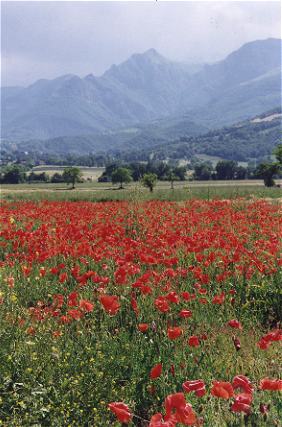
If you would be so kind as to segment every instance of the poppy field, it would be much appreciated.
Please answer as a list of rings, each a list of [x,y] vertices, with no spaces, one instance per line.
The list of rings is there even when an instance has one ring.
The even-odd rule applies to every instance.
[[[0,426],[170,427],[191,426],[225,427],[248,426],[281,426],[282,410],[281,342],[282,270],[282,205],[264,200],[193,200],[184,202],[154,201],[141,202],[123,201],[96,203],[81,201],[3,201],[1,207],[0,262],[1,271],[0,304]]]

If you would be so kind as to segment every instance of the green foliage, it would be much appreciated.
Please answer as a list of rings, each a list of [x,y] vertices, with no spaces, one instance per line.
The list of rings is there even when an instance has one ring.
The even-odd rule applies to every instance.
[[[64,178],[62,174],[56,173],[55,172],[52,176],[50,181],[52,182],[50,183],[60,183],[64,182]]]
[[[49,178],[47,174],[45,172],[39,173],[31,172],[28,176],[27,180],[29,181],[27,182],[49,182]]]
[[[280,168],[278,163],[262,163],[258,166],[257,171],[257,175],[263,179],[264,180],[265,186],[270,187],[275,186],[274,175],[278,173]]]
[[[282,164],[282,144],[280,144],[273,150],[273,154],[276,156],[277,162],[268,163],[266,162],[260,164],[257,169],[256,174],[264,180],[265,186],[269,187],[273,187],[275,184],[274,177],[281,172]]]
[[[142,183],[145,187],[149,188],[150,192],[153,192],[153,188],[154,188],[157,182],[157,175],[153,173],[148,173],[144,175],[142,179]]]
[[[196,164],[194,167],[194,171],[193,176],[195,180],[210,180],[212,177],[213,168],[211,163],[209,162],[204,162],[202,163]]]
[[[273,152],[276,157],[277,160],[280,164],[282,167],[282,144],[279,144],[274,150],[274,152]]]
[[[18,184],[26,181],[26,172],[25,168],[21,165],[14,164],[6,167],[1,172],[1,182],[5,184]]]
[[[237,165],[237,163],[238,162],[225,160],[226,161],[219,161],[216,166],[216,168],[217,178],[221,180],[225,180],[233,179],[234,177]]]
[[[117,168],[125,168],[130,171],[131,176],[135,182],[139,181],[145,174],[152,173],[156,175],[159,180],[170,180],[168,176],[174,175],[175,177],[174,181],[179,180],[184,181],[186,178],[186,167],[182,166],[171,166],[164,162],[156,161],[151,161],[147,162],[139,162],[123,163],[122,166],[119,162],[115,162],[111,163],[106,166],[105,170],[99,178],[97,182],[108,182],[112,181],[112,176],[114,172]],[[116,182],[120,182],[118,179]]]
[[[132,178],[131,177],[131,171],[128,169],[123,167],[119,167],[112,172],[112,183],[115,184],[119,182],[121,190],[123,187],[124,182],[125,184],[131,182]]]
[[[82,175],[82,173],[80,169],[76,167],[68,167],[64,169],[63,176],[64,181],[68,184],[72,184],[72,189],[76,188],[75,187],[75,183],[79,181],[81,179]]]

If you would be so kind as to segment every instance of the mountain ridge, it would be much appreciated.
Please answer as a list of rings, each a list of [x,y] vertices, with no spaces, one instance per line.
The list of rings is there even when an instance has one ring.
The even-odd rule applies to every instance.
[[[162,56],[153,48],[142,53],[132,55],[125,61],[118,65],[112,65],[100,78],[90,74],[82,78],[71,73],[52,79],[41,79],[26,88],[1,88],[2,120],[2,138],[18,141],[37,138],[44,139],[60,136],[74,136],[84,134],[99,133],[176,115],[189,114],[190,120],[202,126],[214,127],[234,122],[276,106],[281,95],[281,39],[267,39],[266,40],[249,42],[217,63],[203,66],[193,74],[185,64],[171,61]]]

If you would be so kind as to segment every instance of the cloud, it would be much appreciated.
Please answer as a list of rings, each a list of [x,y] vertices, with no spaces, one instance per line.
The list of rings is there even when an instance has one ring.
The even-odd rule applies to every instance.
[[[27,2],[2,2],[2,85],[29,84],[39,78],[53,78],[61,74],[72,73],[84,76],[89,73],[100,75],[113,63],[120,63],[134,53],[144,51],[153,47],[169,59],[191,62],[215,62],[248,41],[272,37],[280,37],[280,2],[174,2],[48,2]]]

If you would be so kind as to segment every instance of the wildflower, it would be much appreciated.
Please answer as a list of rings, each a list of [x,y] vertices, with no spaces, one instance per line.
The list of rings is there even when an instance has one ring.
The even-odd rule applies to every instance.
[[[237,395],[234,402],[231,406],[231,411],[234,412],[244,412],[245,414],[249,414],[251,410],[251,407],[250,407],[252,400],[252,396],[251,394],[243,393],[238,395]]]
[[[108,407],[116,416],[121,423],[125,423],[125,424],[129,423],[132,418],[132,414],[131,414],[127,405],[122,402],[113,402],[108,405]]]
[[[157,364],[151,369],[150,373],[150,377],[151,379],[155,379],[159,377],[160,377],[160,376],[162,372],[162,364],[160,363],[158,364]]]
[[[197,397],[203,397],[206,392],[205,388],[205,384],[203,380],[189,380],[191,381],[187,381],[182,384],[183,390],[188,393],[190,392],[194,392]]]
[[[198,347],[200,344],[199,338],[196,336],[191,336],[188,340],[188,345],[191,347]]]
[[[260,389],[262,390],[277,391],[281,391],[282,389],[282,380],[278,379],[273,379],[265,378],[260,381]]]
[[[80,309],[86,312],[91,312],[93,311],[94,303],[93,305],[90,301],[84,300],[80,300],[79,305]]]
[[[116,315],[120,308],[119,298],[117,297],[119,296],[101,295],[99,299],[100,299],[101,304],[102,304],[105,311],[111,315]]]
[[[147,323],[140,323],[138,326],[138,330],[141,332],[146,332],[148,330],[149,326]]]
[[[165,298],[166,297],[159,296],[161,297],[156,298],[154,304],[155,306],[160,312],[165,313],[169,311],[170,309],[169,305]]]
[[[281,341],[282,339],[282,331],[281,329],[277,329],[277,330],[272,331],[262,337],[258,343],[258,347],[263,350],[268,349],[272,342],[279,341]]]
[[[176,425],[176,421],[169,419],[166,421],[163,420],[163,417],[161,413],[154,414],[151,418],[150,422],[149,427],[175,427]]]
[[[228,325],[233,328],[242,330],[243,329],[241,324],[238,320],[234,319],[233,319],[229,321],[228,320]]]
[[[185,397],[183,393],[176,393],[166,397],[165,402],[165,407],[166,411],[165,420],[169,420],[170,418],[175,419],[178,423],[182,423],[186,426],[194,425],[196,422],[196,417],[191,405],[186,402]]]
[[[234,389],[240,388],[242,390],[246,393],[248,394],[252,394],[253,393],[253,389],[252,385],[250,381],[246,376],[242,375],[238,375],[233,378],[233,380],[232,385]]]
[[[228,399],[234,396],[234,391],[232,385],[228,382],[217,381],[213,381],[213,386],[211,390],[211,393],[213,396],[225,399]]]
[[[182,318],[188,318],[192,317],[192,312],[189,310],[184,309],[180,311],[179,316]]]
[[[170,327],[169,329],[168,327],[167,333],[168,337],[170,340],[174,340],[178,338],[182,335],[183,331],[182,328],[178,327]]]

